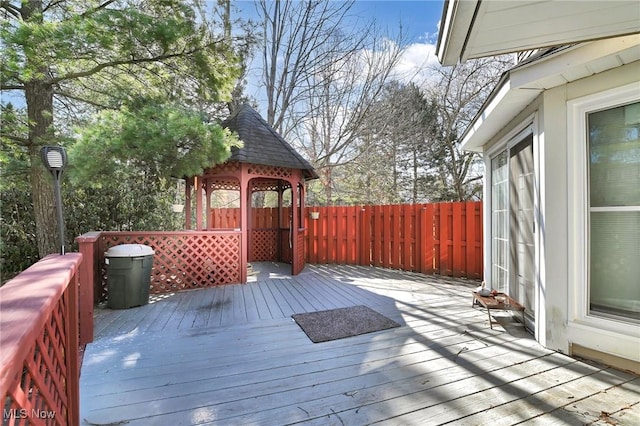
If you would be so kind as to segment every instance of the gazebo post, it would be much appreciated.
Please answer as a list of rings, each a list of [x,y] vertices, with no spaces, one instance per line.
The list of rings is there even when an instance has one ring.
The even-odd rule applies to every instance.
[[[240,224],[241,232],[240,255],[240,279],[241,283],[247,283],[248,248],[248,232],[249,234],[248,207],[250,204],[249,177],[246,169],[246,165],[242,164],[240,174]]]
[[[304,182],[303,180],[299,180],[298,184],[300,192],[300,217],[302,221],[301,226],[301,228],[304,228],[304,221],[305,215],[304,217],[305,203],[305,187]]]
[[[291,253],[291,271],[292,275],[296,275],[298,267],[297,262],[298,241],[297,236],[299,226],[298,225],[298,192],[297,179],[293,179],[289,181],[291,188],[292,197],[291,212],[291,227],[290,231]]]
[[[302,190],[301,192],[300,179],[300,178],[297,172],[294,177],[290,182],[292,191],[292,229],[290,230],[292,255],[291,269],[292,275],[298,275],[305,265],[300,262],[299,250],[303,249],[299,243],[299,235],[302,217],[301,210],[303,207]]]
[[[201,183],[202,179],[199,175],[194,178],[194,183],[196,202],[196,225],[195,229],[198,231],[202,231],[202,226],[203,208],[202,185]]]
[[[208,179],[204,178],[205,195],[206,203],[204,210],[205,218],[205,229],[209,230],[212,228],[211,211],[211,190]]]
[[[187,177],[185,180],[185,225],[184,227],[186,231],[191,229],[192,212],[191,205],[191,194],[193,186],[193,178]]]
[[[299,217],[301,221],[300,226],[300,232],[304,233],[306,217],[305,212],[305,194],[306,194],[304,181],[304,177],[300,175],[300,179],[298,185],[300,189],[300,208]],[[302,256],[298,257],[301,259],[301,265],[299,265],[299,273],[304,269],[306,263],[304,249],[305,251],[305,244],[298,248],[301,250]]]
[[[283,187],[282,182],[280,179],[278,182],[277,194],[278,198],[277,230],[276,235],[276,256],[279,262],[282,261],[282,234],[283,220],[282,216],[283,212]]]

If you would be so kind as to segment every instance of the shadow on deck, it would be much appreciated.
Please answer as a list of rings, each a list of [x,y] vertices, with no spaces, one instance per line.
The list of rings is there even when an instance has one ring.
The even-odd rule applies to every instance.
[[[120,311],[96,309],[96,340],[87,347],[81,378],[81,418],[85,424],[172,425],[176,424],[273,425],[302,423],[323,425],[406,424],[587,424],[591,423],[640,424],[640,380],[637,376],[595,364],[588,364],[542,347],[504,311],[494,317],[502,324],[490,330],[485,310],[471,307],[470,290],[477,286],[477,282],[367,267],[310,265],[297,277],[288,276],[288,265],[257,264],[253,282],[154,297],[148,306]],[[290,318],[293,313],[317,311],[364,304],[400,323],[402,327],[314,345]]]

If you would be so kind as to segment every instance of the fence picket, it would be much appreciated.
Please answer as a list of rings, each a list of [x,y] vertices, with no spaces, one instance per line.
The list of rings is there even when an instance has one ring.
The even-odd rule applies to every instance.
[[[364,266],[368,266],[372,263],[371,254],[372,247],[371,230],[371,222],[370,207],[362,207],[360,214],[360,226],[357,228],[360,233],[360,265]]]
[[[463,249],[463,245],[465,236],[465,226],[464,217],[466,212],[463,209],[463,203],[459,202],[454,202],[452,205],[452,262],[452,272],[454,277],[460,277],[464,276],[465,264],[465,260],[466,260]]]
[[[390,208],[390,220],[391,224],[390,231],[391,246],[390,251],[390,268],[403,269],[401,263],[402,243],[403,243],[401,234],[402,224],[404,218],[401,210],[400,205],[392,205]]]
[[[415,266],[413,253],[415,252],[415,238],[412,229],[415,229],[415,206],[411,205],[403,205],[404,215],[403,237],[404,241],[403,254],[403,270],[416,271]]]

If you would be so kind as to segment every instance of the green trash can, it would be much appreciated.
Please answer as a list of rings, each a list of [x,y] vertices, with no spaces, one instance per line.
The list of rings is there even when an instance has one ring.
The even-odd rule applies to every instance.
[[[150,279],[154,252],[151,247],[139,244],[123,244],[110,248],[105,254],[105,258],[107,274],[107,287],[108,291],[107,306],[112,309],[125,309],[147,304],[149,300]]]

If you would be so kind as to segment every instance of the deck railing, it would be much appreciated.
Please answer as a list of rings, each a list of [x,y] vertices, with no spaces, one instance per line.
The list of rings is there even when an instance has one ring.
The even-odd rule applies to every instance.
[[[63,256],[53,255],[46,257],[23,272],[0,288],[0,391],[3,401],[2,425],[79,425],[79,377],[78,302],[77,298],[79,270],[82,257],[79,253],[70,253]]]
[[[233,230],[223,231],[186,231],[164,232],[142,231],[113,232],[109,231],[84,234],[76,239],[79,244],[80,251],[87,259],[91,259],[92,267],[82,271],[93,283],[94,302],[103,301],[107,298],[106,272],[104,254],[110,247],[121,244],[141,244],[149,246],[155,251],[150,286],[150,294],[157,294],[240,282],[240,258],[241,232]]]

